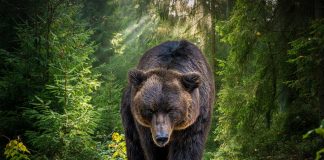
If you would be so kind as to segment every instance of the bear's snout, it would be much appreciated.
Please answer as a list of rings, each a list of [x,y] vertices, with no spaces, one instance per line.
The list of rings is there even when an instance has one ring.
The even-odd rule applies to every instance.
[[[154,115],[152,119],[152,125],[151,130],[152,134],[152,138],[155,144],[160,147],[164,147],[169,141],[172,131],[171,125],[172,125],[170,120],[168,116],[165,114],[156,114],[158,115]]]
[[[169,135],[167,133],[163,132],[159,133],[157,133],[156,140],[156,141],[159,145],[163,146],[167,143],[169,139]]]

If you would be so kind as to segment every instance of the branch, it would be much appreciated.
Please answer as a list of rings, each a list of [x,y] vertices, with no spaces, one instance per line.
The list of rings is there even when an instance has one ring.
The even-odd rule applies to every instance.
[[[10,138],[6,136],[1,134],[0,136],[4,137],[5,138],[9,141],[12,140]]]

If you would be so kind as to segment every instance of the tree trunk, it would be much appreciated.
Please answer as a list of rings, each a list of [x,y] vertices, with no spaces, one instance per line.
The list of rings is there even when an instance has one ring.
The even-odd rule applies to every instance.
[[[215,0],[212,0],[211,3],[210,11],[211,17],[211,36],[210,34],[211,38],[211,52],[212,68],[214,72],[215,70],[215,68],[217,64],[216,57],[216,29],[215,31],[216,23],[216,7]]]
[[[319,53],[318,55],[320,60],[320,62],[317,69],[317,75],[318,89],[319,107],[319,113],[320,119],[324,119],[324,69],[323,71],[324,65],[324,55],[323,53]],[[324,18],[324,4],[323,0],[314,0],[314,15],[315,19],[317,19]],[[323,50],[322,52],[324,52]]]
[[[230,16],[230,13],[234,5],[234,0],[227,0],[226,3],[226,15],[225,13],[226,19]]]

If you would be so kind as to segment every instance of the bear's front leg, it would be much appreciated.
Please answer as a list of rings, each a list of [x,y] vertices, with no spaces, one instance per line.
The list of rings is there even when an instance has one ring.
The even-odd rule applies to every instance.
[[[128,160],[144,160],[144,153],[142,148],[140,144],[140,141],[139,136],[136,130],[135,125],[133,126],[128,125],[128,128],[125,129],[126,146],[127,148],[127,156]]]
[[[145,160],[167,160],[168,151],[168,147],[158,147],[153,141],[151,133],[149,128],[144,127],[139,125],[137,125],[138,132],[141,140],[141,144],[145,155]]]
[[[201,160],[202,158],[203,151],[204,147],[204,144],[203,139],[200,134],[195,134],[197,135],[193,135],[191,138],[181,141],[182,140],[178,141],[179,140],[174,141],[170,147],[168,159],[171,160]]]
[[[140,144],[140,141],[138,133],[136,129],[136,127],[134,119],[131,113],[130,106],[130,89],[128,88],[124,93],[123,95],[121,107],[122,120],[125,131],[125,135],[127,152],[127,156],[128,160],[144,160],[144,154],[142,148]]]
[[[169,149],[168,160],[201,160],[203,155],[204,147],[207,136],[208,131],[209,129],[210,121],[202,120],[200,116],[197,120],[197,122],[185,130],[179,131],[174,132],[174,139],[171,144]]]

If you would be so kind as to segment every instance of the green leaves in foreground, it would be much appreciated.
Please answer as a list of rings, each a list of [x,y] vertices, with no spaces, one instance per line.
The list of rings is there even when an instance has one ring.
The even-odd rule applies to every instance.
[[[29,160],[28,155],[30,152],[27,148],[22,142],[20,138],[18,137],[17,139],[11,140],[9,142],[6,146],[4,154],[6,158],[6,159],[11,160]]]
[[[309,131],[305,134],[303,135],[303,139],[309,138],[310,135],[314,133],[318,134],[319,135],[323,138],[324,138],[324,119],[323,119],[320,126],[317,128]],[[324,148],[320,149],[320,150],[316,152],[316,160],[318,160],[322,157],[321,154],[324,153]]]

